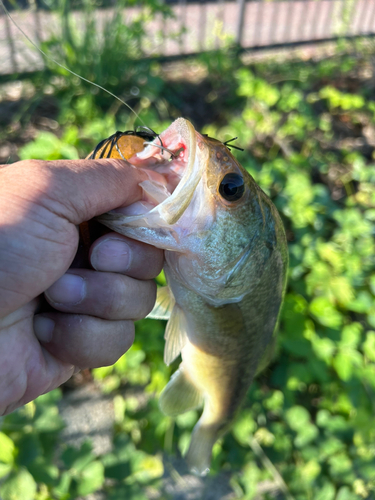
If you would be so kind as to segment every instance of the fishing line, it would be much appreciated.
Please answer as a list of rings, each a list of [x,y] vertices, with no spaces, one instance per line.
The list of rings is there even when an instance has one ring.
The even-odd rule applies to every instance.
[[[0,0],[0,3],[9,19],[14,25],[31,44],[34,48],[40,52],[44,57],[60,67],[71,74],[88,83],[100,89],[119,101],[121,103],[124,105],[145,125],[143,121],[140,117],[130,105],[129,105],[117,96],[108,90],[98,84],[95,83],[76,73],[57,61],[52,57],[43,51],[23,30],[12,17],[3,2],[3,0]]]

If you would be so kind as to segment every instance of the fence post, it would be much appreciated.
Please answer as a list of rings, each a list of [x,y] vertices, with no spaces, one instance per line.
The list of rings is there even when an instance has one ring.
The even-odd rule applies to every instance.
[[[246,4],[246,0],[237,0],[238,7],[238,11],[237,28],[236,41],[237,45],[241,46],[243,36],[244,18]]]
[[[42,28],[40,18],[40,11],[38,6],[36,0],[29,0],[29,6],[30,10],[32,13],[34,21],[34,32],[35,38],[39,47],[41,47],[42,43]],[[38,53],[41,64],[41,68],[45,67],[45,63],[44,56],[40,53]]]
[[[371,14],[369,16],[369,23],[368,30],[367,34],[374,34],[374,30],[375,14],[375,1],[374,3]]]
[[[4,18],[5,22],[6,34],[8,47],[10,52],[10,58],[12,66],[12,72],[17,74],[18,70],[18,66],[16,58],[16,51],[14,41],[12,36],[10,23],[7,13]]]
[[[186,19],[187,15],[186,0],[179,0],[179,19],[180,25],[179,44],[180,54],[183,54],[185,51],[186,29]]]
[[[225,22],[224,13],[224,0],[218,0],[217,5],[218,9],[217,14],[217,22],[220,23],[222,30],[224,34],[224,26]],[[221,45],[220,37],[218,35],[216,36],[215,45],[216,49],[219,49]]]
[[[198,37],[198,42],[199,50],[202,51],[207,50],[206,38],[207,10],[207,5],[206,0],[204,0],[197,4],[198,6],[199,4],[199,14]]]

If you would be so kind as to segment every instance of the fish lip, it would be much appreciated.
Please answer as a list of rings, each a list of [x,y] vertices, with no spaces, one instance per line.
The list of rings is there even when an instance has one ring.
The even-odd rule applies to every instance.
[[[179,220],[192,200],[196,188],[202,176],[202,171],[199,160],[196,154],[197,150],[197,138],[198,134],[192,124],[187,120],[183,118],[178,118],[153,141],[154,145],[150,144],[141,152],[136,155],[139,160],[146,159],[160,152],[160,142],[167,147],[176,136],[181,138],[181,142],[185,145],[188,153],[188,160],[181,178],[175,189],[170,196],[149,211],[138,215],[123,215],[125,225],[134,226],[139,226],[143,219],[149,224],[151,220],[158,221],[164,225],[173,225]],[[141,164],[138,168],[143,168]]]
[[[188,150],[188,162],[181,179],[174,191],[166,200],[157,206],[160,216],[170,225],[175,224],[183,214],[191,201],[195,190],[201,178],[202,173],[196,153],[197,139],[197,134],[192,124],[187,120],[183,118],[179,118],[161,135],[162,141],[169,131],[175,128],[180,131]]]

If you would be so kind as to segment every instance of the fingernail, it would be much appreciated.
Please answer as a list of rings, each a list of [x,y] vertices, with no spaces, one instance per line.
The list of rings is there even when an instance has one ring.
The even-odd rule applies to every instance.
[[[124,272],[129,268],[131,260],[131,250],[128,244],[124,240],[113,238],[108,238],[99,243],[93,250],[91,256],[91,263],[94,268],[99,271],[118,272]]]
[[[51,319],[47,317],[38,315],[34,317],[34,332],[37,338],[42,342],[48,343],[51,341],[53,332],[55,326],[55,322]]]
[[[49,299],[53,302],[61,304],[72,305],[78,304],[82,301],[85,296],[86,292],[86,287],[85,280],[81,276],[73,274],[66,273],[49,288],[45,293]]]

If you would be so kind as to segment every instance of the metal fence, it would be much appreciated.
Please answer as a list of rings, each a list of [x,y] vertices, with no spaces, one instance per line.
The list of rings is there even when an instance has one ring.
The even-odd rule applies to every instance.
[[[250,51],[273,47],[283,47],[336,39],[342,37],[370,36],[375,34],[375,0],[224,0],[193,2],[186,0],[169,2],[174,12],[174,18],[168,20],[154,19],[146,26],[150,42],[145,48],[145,54],[152,56],[157,55],[167,57],[184,55],[221,48],[234,42]],[[2,11],[0,17],[0,74],[34,71],[43,67],[43,59]],[[37,3],[33,2],[32,7],[26,10],[12,10],[12,17],[27,35],[38,44],[59,29],[58,14],[38,8]],[[100,26],[115,11],[110,7],[105,9],[98,9],[96,13]],[[132,18],[140,8],[132,7],[124,11],[125,18]],[[182,34],[179,38],[168,36],[181,30]],[[78,18],[83,14],[77,11],[72,15]],[[164,36],[158,38],[160,31]]]

